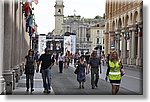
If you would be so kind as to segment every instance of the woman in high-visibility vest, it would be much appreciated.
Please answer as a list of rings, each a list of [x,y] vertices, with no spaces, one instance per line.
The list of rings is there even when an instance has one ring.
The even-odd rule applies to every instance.
[[[112,94],[114,95],[118,93],[120,85],[122,73],[121,74],[122,67],[123,69],[121,62],[119,60],[118,55],[116,51],[114,51],[110,54],[110,58],[108,64],[107,74],[105,75],[107,75],[106,78],[108,75],[111,84],[112,86]]]

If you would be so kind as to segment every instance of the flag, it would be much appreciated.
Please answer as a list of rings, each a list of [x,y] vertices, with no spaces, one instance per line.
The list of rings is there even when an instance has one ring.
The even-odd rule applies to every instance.
[[[32,27],[33,21],[33,15],[30,15],[30,16],[29,20],[30,18],[29,22],[29,26]]]
[[[29,13],[30,9],[29,3],[27,1],[24,5],[24,9],[26,17]]]
[[[31,0],[37,5],[38,4],[38,0]]]
[[[35,31],[35,28],[33,26],[32,28],[32,33],[36,32]]]

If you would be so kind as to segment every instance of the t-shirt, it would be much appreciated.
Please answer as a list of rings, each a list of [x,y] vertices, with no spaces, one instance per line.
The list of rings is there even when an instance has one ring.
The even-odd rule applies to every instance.
[[[34,56],[27,56],[29,55],[25,56],[26,60],[25,69],[25,74],[34,74],[34,63],[35,59]]]
[[[89,61],[88,65],[89,63],[92,69],[93,68],[99,68],[99,66],[101,63],[100,64],[100,59],[98,58],[90,58]]]
[[[39,59],[39,61],[42,61],[41,68],[41,69],[45,69],[49,68],[51,64],[55,62],[54,57],[52,58],[50,54],[42,54]]]
[[[31,64],[31,66],[34,62],[35,58],[34,56],[31,57],[27,55],[26,57],[25,55],[26,60],[26,64]]]

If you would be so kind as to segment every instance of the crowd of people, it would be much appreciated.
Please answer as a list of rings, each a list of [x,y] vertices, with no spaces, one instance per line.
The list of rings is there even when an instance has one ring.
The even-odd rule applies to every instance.
[[[57,53],[55,54],[51,52],[49,48],[45,48],[45,53],[41,55],[38,54],[38,52],[34,52],[31,48],[28,52],[28,54],[29,55],[25,56],[26,62],[25,66],[26,82],[26,86],[27,90],[25,91],[29,92],[29,86],[31,86],[31,92],[35,91],[34,90],[33,85],[34,87],[34,77],[35,69],[37,73],[39,72],[42,74],[43,82],[44,93],[50,93],[51,89],[51,69],[54,64],[58,65],[59,67],[59,73],[63,73],[63,69],[65,68],[69,68],[69,64],[74,64],[75,69],[76,67],[77,80],[79,84],[79,89],[84,88],[84,84],[86,80],[86,75],[90,73],[91,77],[91,88],[94,89],[97,87],[98,87],[99,75],[102,73],[101,68],[101,63],[104,67],[104,65],[107,65],[106,80],[107,82],[108,78],[112,86],[112,94],[117,94],[119,90],[120,82],[121,84],[121,79],[124,74],[124,72],[122,64],[118,57],[118,55],[116,51],[114,51],[106,56],[105,58],[105,56],[103,52],[99,58],[96,50],[93,50],[91,54],[88,52],[84,54],[83,53],[79,54],[77,51],[75,54],[73,54],[68,51],[65,54],[65,55],[62,53]],[[41,66],[41,67],[38,66],[42,65]],[[28,84],[30,83],[31,85]]]

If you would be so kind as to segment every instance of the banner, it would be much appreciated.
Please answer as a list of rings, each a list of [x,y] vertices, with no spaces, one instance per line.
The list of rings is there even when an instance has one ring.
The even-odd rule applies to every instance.
[[[71,53],[74,54],[75,54],[76,50],[76,36],[77,35],[73,34],[69,36],[71,36]]]
[[[69,51],[71,52],[71,36],[64,36],[64,56],[68,50]]]
[[[38,42],[39,40],[38,48],[39,54],[43,54],[45,51],[44,51],[46,47],[46,35],[39,35],[39,39]]]

